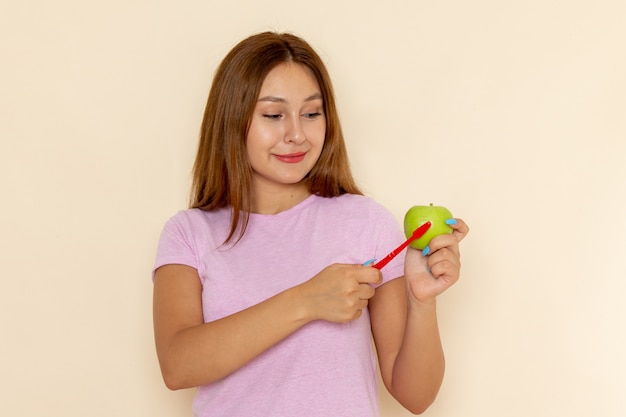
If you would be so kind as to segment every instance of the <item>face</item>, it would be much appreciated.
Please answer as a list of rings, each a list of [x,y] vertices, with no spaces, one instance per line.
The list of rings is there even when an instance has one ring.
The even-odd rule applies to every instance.
[[[262,85],[257,103],[251,120],[246,144],[248,156],[253,172],[253,187],[267,186],[288,188],[299,185],[303,186],[302,181],[318,160],[324,143],[326,126],[322,96],[318,83],[310,70],[301,64],[283,63],[271,70],[266,77]]]

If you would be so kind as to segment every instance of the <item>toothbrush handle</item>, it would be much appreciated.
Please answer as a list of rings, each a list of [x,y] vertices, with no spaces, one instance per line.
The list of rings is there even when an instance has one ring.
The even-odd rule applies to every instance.
[[[384,258],[373,266],[376,269],[380,270],[403,250],[413,241],[423,236],[427,232],[431,225],[430,220],[417,228],[409,238],[403,243],[391,252]]]

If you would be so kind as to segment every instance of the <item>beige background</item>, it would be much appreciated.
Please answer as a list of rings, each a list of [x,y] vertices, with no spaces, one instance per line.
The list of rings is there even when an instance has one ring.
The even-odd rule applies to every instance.
[[[469,223],[473,231],[463,245],[463,279],[440,299],[440,317],[449,368],[439,398],[426,415],[434,417],[621,416],[626,414],[625,386],[626,200],[626,3],[620,0],[556,1],[319,1],[307,3],[280,1],[2,1],[0,8],[0,181],[2,200],[0,223],[0,338],[0,416],[187,416],[192,392],[169,392],[161,382],[152,341],[150,270],[163,221],[185,206],[199,125],[213,70],[226,52],[241,38],[265,29],[290,30],[308,39],[323,56],[333,76],[355,174],[364,189],[401,218],[412,204],[442,203]],[[381,398],[382,417],[408,416],[384,392]]]

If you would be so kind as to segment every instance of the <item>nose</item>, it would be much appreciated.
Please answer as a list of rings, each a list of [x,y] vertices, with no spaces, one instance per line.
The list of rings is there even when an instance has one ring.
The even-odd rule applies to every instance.
[[[303,143],[306,137],[304,132],[302,128],[302,124],[298,117],[292,117],[290,121],[287,124],[286,129],[283,140],[287,143],[293,143],[298,144]]]

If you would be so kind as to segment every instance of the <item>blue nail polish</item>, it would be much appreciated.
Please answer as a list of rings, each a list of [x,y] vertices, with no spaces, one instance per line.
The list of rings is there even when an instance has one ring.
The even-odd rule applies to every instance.
[[[425,256],[426,256],[430,253],[430,249],[429,246],[426,246],[422,251],[422,255]]]
[[[369,260],[364,263],[363,262],[363,266],[369,266],[375,262],[377,260],[374,258]]]
[[[449,219],[445,220],[445,223],[448,225],[455,225],[457,224],[457,220],[454,218]]]

